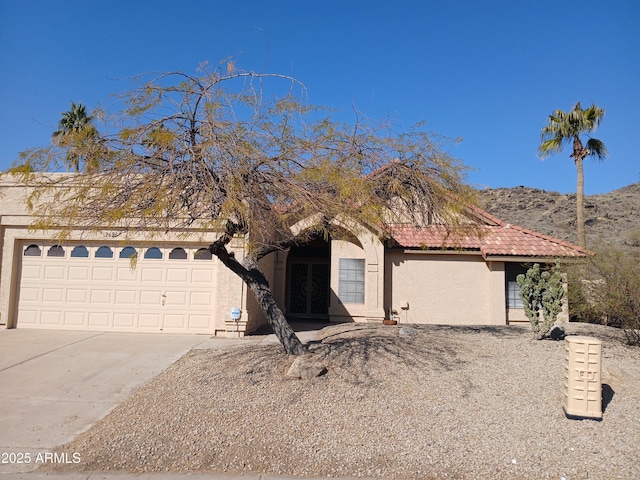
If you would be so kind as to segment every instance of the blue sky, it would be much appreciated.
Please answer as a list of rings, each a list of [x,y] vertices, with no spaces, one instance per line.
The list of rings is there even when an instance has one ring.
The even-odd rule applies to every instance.
[[[131,89],[130,77],[143,72],[177,70],[193,73],[202,61],[217,62],[232,55],[239,67],[294,75],[308,87],[309,102],[338,109],[343,120],[352,121],[352,105],[373,118],[393,117],[400,130],[424,119],[427,129],[451,137],[462,137],[463,142],[449,148],[450,153],[475,169],[467,180],[478,187],[508,187],[522,185],[567,193],[575,190],[575,169],[568,150],[543,162],[536,155],[540,131],[553,109],[569,110],[577,100],[585,106],[595,103],[606,110],[604,121],[594,136],[604,141],[611,155],[602,163],[586,160],[586,194],[602,193],[640,181],[640,160],[636,146],[640,133],[640,39],[640,3],[635,0],[442,1],[312,0],[127,0],[0,0],[0,170],[6,169],[25,148],[46,145],[63,111],[68,110],[72,100],[92,108],[104,102],[110,94]]]

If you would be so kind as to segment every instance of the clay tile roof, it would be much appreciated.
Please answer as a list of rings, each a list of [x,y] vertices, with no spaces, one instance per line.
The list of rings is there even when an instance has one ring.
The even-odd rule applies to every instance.
[[[507,224],[477,207],[472,207],[472,211],[488,224],[480,225],[476,232],[462,233],[457,234],[449,233],[443,225],[431,225],[424,227],[402,224],[388,225],[387,230],[396,246],[407,248],[434,249],[455,249],[480,251],[483,257],[492,256],[545,257],[583,257],[587,255],[588,251],[570,243],[519,226]]]

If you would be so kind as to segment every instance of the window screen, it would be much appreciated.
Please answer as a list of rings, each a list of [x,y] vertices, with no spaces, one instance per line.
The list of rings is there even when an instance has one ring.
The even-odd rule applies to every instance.
[[[365,268],[365,259],[348,259],[344,258],[339,260],[339,298],[343,303],[364,304],[364,290]]]

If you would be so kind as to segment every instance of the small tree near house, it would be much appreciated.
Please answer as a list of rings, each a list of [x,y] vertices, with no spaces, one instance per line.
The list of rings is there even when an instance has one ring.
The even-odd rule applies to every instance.
[[[520,288],[520,294],[524,305],[525,313],[531,324],[534,333],[538,339],[544,338],[552,329],[563,306],[563,300],[565,295],[563,277],[557,264],[549,270],[542,270],[540,265],[536,263],[526,273],[517,276],[516,280]],[[542,321],[539,319],[542,312]]]
[[[62,238],[74,229],[119,231],[122,239],[135,235],[160,235],[167,230],[196,229],[211,237],[210,252],[245,282],[287,353],[297,355],[306,352],[274,298],[259,261],[268,254],[306,243],[319,236],[335,235],[335,221],[354,229],[364,228],[377,235],[383,235],[382,223],[393,220],[393,211],[403,212],[403,222],[418,224],[435,215],[450,228],[464,227],[460,212],[471,200],[474,191],[463,182],[465,167],[442,150],[442,139],[417,127],[397,134],[388,124],[377,124],[363,119],[358,112],[353,126],[337,122],[323,109],[307,105],[304,85],[289,76],[240,70],[231,62],[214,69],[203,66],[197,75],[170,72],[142,78],[136,88],[120,97],[115,104],[120,109],[112,113],[94,111],[93,118],[103,122],[91,142],[73,143],[77,136],[66,136],[67,141],[24,151],[11,172],[31,188],[28,202],[39,221],[34,227],[57,231]],[[236,258],[228,245],[238,236],[246,242],[244,258]],[[69,150],[76,155],[77,165],[67,162]],[[47,174],[72,170],[70,174]]]

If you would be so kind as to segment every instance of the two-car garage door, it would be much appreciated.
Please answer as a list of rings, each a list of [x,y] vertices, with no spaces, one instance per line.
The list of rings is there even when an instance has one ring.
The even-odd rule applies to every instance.
[[[151,332],[215,333],[214,314],[217,261],[206,248],[195,246],[123,246],[115,244],[79,244],[58,245],[38,243],[28,243],[23,245],[16,327]]]

